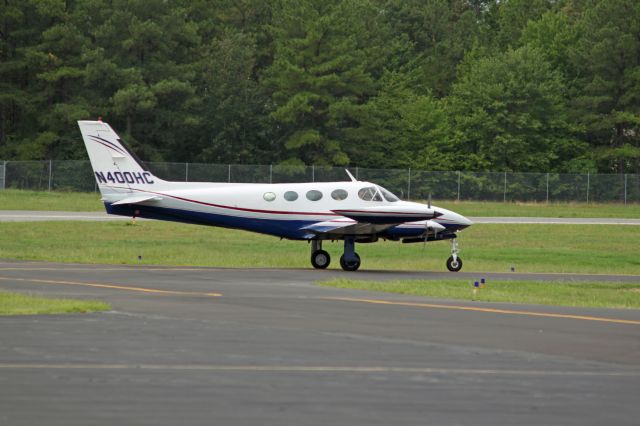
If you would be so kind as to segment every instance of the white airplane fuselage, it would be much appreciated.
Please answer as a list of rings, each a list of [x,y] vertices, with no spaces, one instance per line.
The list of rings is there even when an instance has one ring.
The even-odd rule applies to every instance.
[[[109,214],[164,220],[240,229],[290,239],[312,241],[312,265],[317,268],[326,268],[330,261],[329,254],[322,250],[322,240],[345,240],[345,250],[340,262],[343,269],[353,271],[359,268],[360,259],[355,250],[355,242],[376,242],[379,238],[409,242],[417,242],[450,239],[452,243],[452,255],[447,262],[447,267],[455,272],[463,265],[457,254],[456,234],[473,223],[467,218],[450,210],[414,202],[402,201],[385,189],[373,183],[358,181],[349,174],[351,181],[265,184],[229,183],[168,182],[154,176],[128,148],[108,124],[101,121],[78,121],[79,125],[105,207]]]
[[[364,188],[378,188],[375,184],[367,182],[339,182],[272,184],[198,183],[167,182],[162,189],[146,188],[133,189],[118,185],[100,185],[107,212],[111,214],[184,222],[240,229],[291,239],[305,240],[317,238],[334,240],[338,234],[317,235],[306,228],[317,223],[319,229],[323,226],[327,229],[336,224],[357,224],[356,220],[334,212],[334,210],[356,210],[387,206],[391,208],[385,215],[390,217],[399,212],[398,224],[376,233],[378,237],[392,239],[419,237],[425,234],[427,220],[409,221],[401,215],[409,211],[429,210],[425,204],[403,201],[366,201],[358,197],[358,191]],[[470,220],[450,210],[432,206],[441,215],[430,220],[442,226],[441,238],[472,225]],[[112,205],[120,199],[135,196],[146,196],[158,198],[135,204]],[[337,190],[347,191],[347,198],[340,200],[333,199],[330,194]],[[307,198],[308,191],[318,191],[322,196],[318,201],[312,201]],[[291,202],[284,198],[284,193],[295,193],[298,197]],[[264,198],[267,193],[275,196],[271,202]],[[382,228],[387,223],[377,226]]]

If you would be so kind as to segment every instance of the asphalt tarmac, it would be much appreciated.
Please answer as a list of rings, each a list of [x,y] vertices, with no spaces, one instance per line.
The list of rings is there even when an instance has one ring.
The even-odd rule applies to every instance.
[[[0,289],[54,296],[99,299],[112,303],[113,310],[105,313],[10,317],[0,317],[0,425],[503,425],[637,425],[640,414],[640,310],[591,309],[451,301],[320,287],[314,281],[339,276],[373,279],[438,278],[444,274],[423,272],[359,272],[265,269],[234,269],[80,265],[0,261]],[[491,274],[487,281],[508,277],[525,278],[518,274]],[[557,275],[535,274],[536,279],[557,279]],[[640,283],[640,276],[620,278]],[[577,275],[563,278],[581,280],[587,276]]]

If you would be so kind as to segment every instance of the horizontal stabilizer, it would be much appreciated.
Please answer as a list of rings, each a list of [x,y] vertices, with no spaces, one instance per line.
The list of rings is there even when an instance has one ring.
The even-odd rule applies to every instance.
[[[420,207],[406,206],[393,206],[386,205],[382,206],[377,206],[355,209],[331,210],[335,213],[352,219],[361,222],[380,224],[387,224],[409,222],[435,218],[442,215],[442,214],[430,208],[419,206]]]
[[[128,197],[113,203],[111,204],[113,205],[136,204],[147,201],[157,201],[162,200],[162,198],[157,196],[152,196],[144,195],[142,196],[138,196]]]

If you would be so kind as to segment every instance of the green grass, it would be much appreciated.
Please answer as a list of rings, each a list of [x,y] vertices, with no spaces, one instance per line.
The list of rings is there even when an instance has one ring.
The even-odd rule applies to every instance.
[[[236,267],[294,267],[309,268],[309,246],[306,242],[290,241],[252,233],[209,227],[150,221],[145,221],[133,226],[128,222],[62,222],[0,223],[0,258],[65,262],[118,264],[138,264],[137,255],[142,256],[142,264]],[[462,232],[459,237],[460,255],[464,262],[463,271],[489,271],[508,272],[513,264],[518,272],[606,273],[640,275],[640,226],[560,225],[519,225],[477,224]],[[357,244],[357,250],[362,259],[362,269],[420,270],[444,271],[451,245],[446,241],[426,244],[407,244],[380,241],[374,244]],[[325,242],[324,247],[332,256],[330,268],[339,268],[338,260],[343,248],[342,242]]]
[[[8,189],[0,190],[0,210],[17,210],[72,211],[104,211],[104,206],[100,200],[100,193],[55,192],[48,192]]]
[[[640,218],[640,204],[631,204],[627,205],[613,203],[609,204],[591,203],[550,203],[482,202],[466,201],[460,202],[441,200],[434,200],[434,205],[453,210],[467,216],[561,217],[604,217],[627,218]],[[99,193],[45,192],[8,189],[0,191],[0,210],[45,210],[68,211],[103,211],[104,209]]]
[[[0,291],[0,316],[17,315],[50,314],[75,313],[85,313],[90,312],[103,311],[111,309],[109,304],[97,301],[87,300],[63,299],[48,298],[9,292]]]
[[[488,282],[483,289],[479,289],[474,295],[472,282],[461,280],[390,281],[385,282],[337,279],[318,283],[322,286],[363,290],[471,301],[499,302],[589,307],[628,308],[640,308],[640,283],[634,284],[592,282],[563,282],[517,281],[513,280]]]

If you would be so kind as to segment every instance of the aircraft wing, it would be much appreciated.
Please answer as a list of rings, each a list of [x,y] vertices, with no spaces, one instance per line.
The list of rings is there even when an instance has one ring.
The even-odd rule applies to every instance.
[[[443,214],[425,206],[424,207],[384,205],[382,206],[377,206],[354,209],[349,209],[331,210],[335,213],[363,223],[378,224],[392,224],[396,225],[400,223],[432,219],[442,215]]]
[[[335,221],[318,222],[302,228],[314,235],[333,235],[337,236],[352,235],[369,235],[378,233],[397,225],[399,223],[387,224],[377,224],[362,222],[347,221],[333,220]]]

